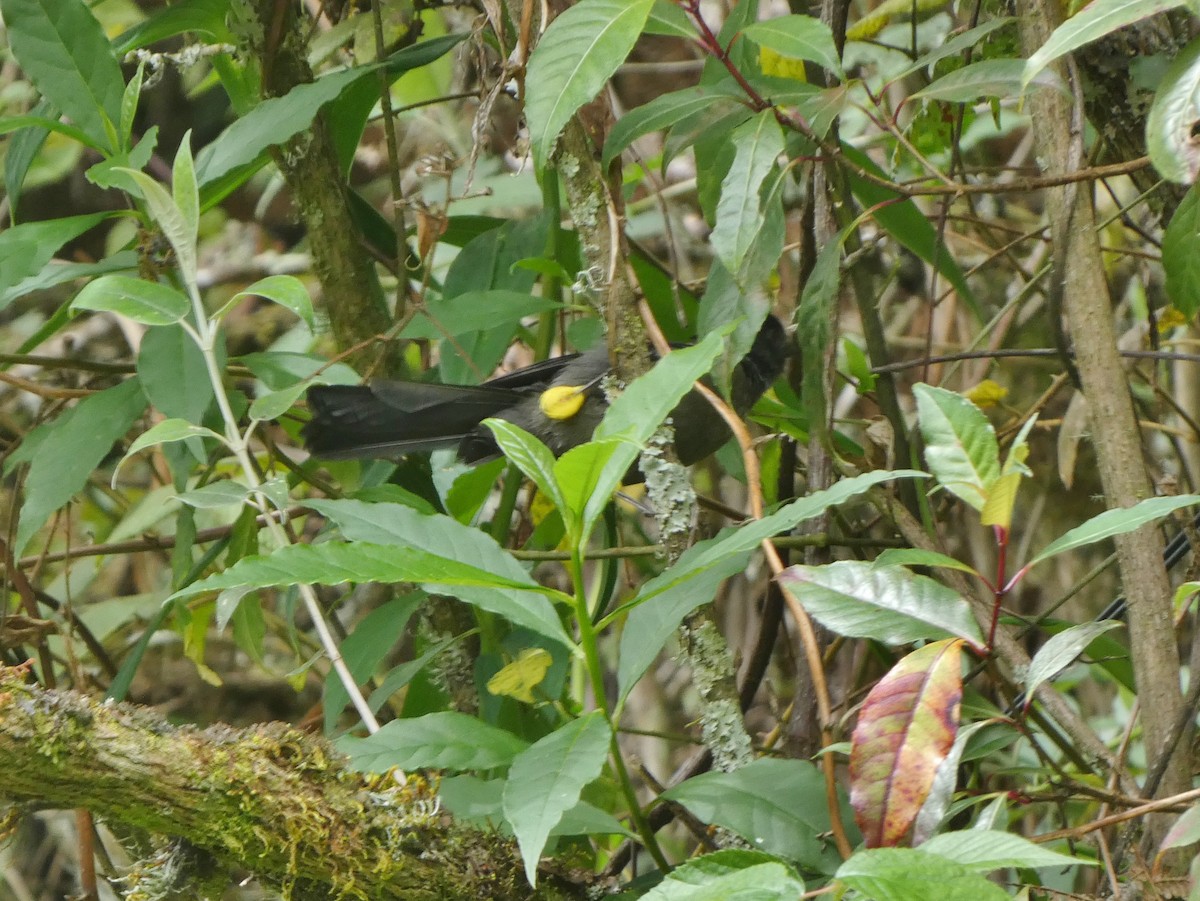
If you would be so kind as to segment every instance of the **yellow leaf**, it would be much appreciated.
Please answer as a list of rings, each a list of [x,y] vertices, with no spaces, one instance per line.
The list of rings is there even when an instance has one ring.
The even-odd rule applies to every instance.
[[[760,66],[765,75],[790,79],[803,82],[807,82],[804,61],[784,56],[771,49],[763,47],[760,53]]]
[[[536,702],[531,690],[541,684],[552,662],[552,657],[546,650],[539,648],[532,648],[522,651],[518,659],[499,670],[487,683],[487,690],[494,695],[510,697],[518,701],[531,704]]]
[[[990,379],[986,379],[968,391],[964,395],[977,406],[983,408],[994,406],[1006,398],[1009,390]]]
[[[1021,472],[1010,472],[1003,475],[992,484],[981,512],[981,523],[986,526],[999,526],[1005,529],[1010,528],[1017,491],[1022,477]]]
[[[1182,313],[1173,306],[1169,306],[1158,312],[1157,323],[1157,327],[1160,334],[1165,333],[1176,327],[1186,325],[1188,320]]]

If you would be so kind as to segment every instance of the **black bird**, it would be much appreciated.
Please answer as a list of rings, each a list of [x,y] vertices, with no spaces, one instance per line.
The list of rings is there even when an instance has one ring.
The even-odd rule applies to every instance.
[[[508,420],[539,438],[557,456],[589,440],[608,406],[599,382],[610,368],[605,346],[584,353],[561,356],[492,379],[476,387],[377,379],[364,386],[313,386],[306,395],[313,418],[302,431],[309,452],[326,459],[388,458],[457,445],[459,458],[470,464],[500,455],[491,431],[479,424],[488,417]],[[790,343],[781,322],[769,314],[747,354],[735,369],[731,400],[739,414],[748,410],[781,373]],[[697,392],[688,393],[672,413],[680,462],[688,466],[715,452],[731,437],[727,425]]]

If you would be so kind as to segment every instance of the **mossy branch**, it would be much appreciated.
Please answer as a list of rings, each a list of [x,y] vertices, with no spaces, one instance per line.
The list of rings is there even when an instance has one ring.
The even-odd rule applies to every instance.
[[[87,808],[116,827],[184,841],[228,870],[247,869],[288,898],[407,899],[506,899],[582,897],[583,888],[546,876],[535,891],[526,884],[514,844],[508,839],[459,824],[439,809],[432,785],[412,775],[403,788],[387,777],[365,777],[346,768],[344,759],[324,741],[279,723],[246,729],[175,727],[152,711],[126,704],[103,703],[74,692],[47,690],[28,684],[24,668],[0,668],[0,797],[9,802],[36,807]]]

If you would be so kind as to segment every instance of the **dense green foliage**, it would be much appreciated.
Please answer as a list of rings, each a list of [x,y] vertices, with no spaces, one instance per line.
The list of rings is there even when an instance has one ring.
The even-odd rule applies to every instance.
[[[1058,3],[1018,3],[1021,22],[989,4],[855,3],[849,22],[797,3],[604,0],[447,5],[416,0],[341,9],[186,0],[170,5],[0,0],[7,43],[0,92],[4,170],[0,270],[7,534],[0,546],[10,589],[0,653],[45,686],[170,707],[181,721],[288,719],[321,728],[354,774],[437,772],[447,815],[509,837],[531,887],[550,874],[585,893],[603,878],[630,897],[792,899],[817,888],[886,901],[1000,898],[1029,889],[1100,892],[1111,882],[1168,880],[1187,868],[1165,852],[1196,840],[1184,794],[1169,834],[1137,805],[1186,790],[1197,700],[1177,650],[1195,582],[1168,597],[1156,528],[1200,501],[1194,358],[1185,353],[1199,301],[1195,180],[1200,53],[1189,3],[1093,1],[1052,31]],[[304,452],[305,390],[385,375],[458,384],[607,341],[614,354],[607,412],[591,440],[556,457],[535,436],[503,419],[487,421],[504,458],[467,467],[449,449],[397,460],[322,461]],[[786,373],[733,430],[736,439],[689,474],[673,462],[671,414],[702,378],[718,404],[767,315],[795,327]],[[1121,587],[1090,572],[1113,537],[1134,609],[1127,642],[1116,610],[1091,621]],[[1096,63],[1121,40],[1138,49],[1127,73]],[[640,507],[616,495],[634,466],[648,482]],[[1147,831],[1144,845],[1106,818],[1120,808]],[[1109,298],[1080,286],[1080,245]],[[1121,371],[1114,328],[1145,357]],[[272,695],[272,704],[239,703],[238,685]],[[1143,452],[1114,459],[1111,432]],[[38,879],[9,854],[10,881]],[[285,874],[260,874],[270,890],[291,891]],[[1183,487],[1147,498],[1168,473]],[[204,853],[203,832],[179,835]]]

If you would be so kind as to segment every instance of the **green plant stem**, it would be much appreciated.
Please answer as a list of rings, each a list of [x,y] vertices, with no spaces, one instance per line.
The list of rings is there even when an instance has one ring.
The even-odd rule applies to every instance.
[[[217,331],[215,324],[207,316],[193,273],[184,273],[186,289],[193,306],[196,323],[194,328],[183,322],[184,327],[200,349],[224,425],[225,442],[237,460],[244,479],[251,490],[250,501],[258,511],[266,516],[265,528],[276,545],[281,547],[289,543],[285,530],[275,518],[268,515],[272,506],[262,490],[262,482],[249,454],[248,439],[258,424],[253,420],[244,435],[240,430],[225,389],[221,368],[215,351]],[[370,733],[378,732],[379,724],[340,653],[337,642],[330,629],[315,593],[310,585],[301,584],[298,589],[322,645],[362,721]]]

